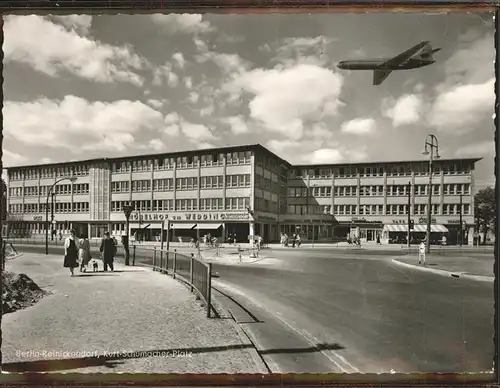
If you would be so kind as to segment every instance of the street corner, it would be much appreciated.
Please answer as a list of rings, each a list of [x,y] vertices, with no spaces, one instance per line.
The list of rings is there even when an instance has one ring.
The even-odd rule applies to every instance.
[[[420,264],[418,262],[418,257],[398,257],[391,260],[394,264],[404,267],[416,270],[432,273],[443,276],[451,277],[456,272],[453,272],[441,269],[433,268],[431,267],[432,263]]]

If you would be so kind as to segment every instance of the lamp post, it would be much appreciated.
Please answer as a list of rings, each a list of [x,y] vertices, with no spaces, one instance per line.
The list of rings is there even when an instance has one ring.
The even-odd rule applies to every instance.
[[[129,242],[129,234],[130,216],[133,210],[134,210],[134,206],[129,204],[123,206],[123,211],[125,215],[126,219],[126,233],[124,241],[125,261],[125,265],[128,266],[130,265],[130,261]]]
[[[55,194],[53,191],[51,194],[52,199],[51,202],[51,223],[52,227],[51,234],[51,241],[55,240],[54,239],[55,231],[55,224],[54,220],[55,216],[54,212],[55,206]]]
[[[65,177],[55,181],[49,189],[47,193],[46,200],[46,207],[45,228],[45,252],[47,256],[48,254],[48,250],[49,240],[48,236],[49,232],[49,200],[51,196],[52,191],[56,185],[62,181],[67,180],[68,180],[72,183],[76,181],[76,177]]]
[[[254,214],[254,211],[248,206],[247,205],[246,209],[249,216],[249,235],[250,235],[252,219]],[[255,239],[254,240],[254,235],[251,235],[252,241],[252,249],[254,249]]]
[[[432,213],[432,174],[433,160],[440,158],[439,151],[439,147],[438,140],[436,136],[432,134],[428,134],[425,141],[425,147],[423,153],[425,155],[429,155],[429,171],[428,206],[427,222],[426,241],[426,253],[430,253],[430,237],[431,233]]]

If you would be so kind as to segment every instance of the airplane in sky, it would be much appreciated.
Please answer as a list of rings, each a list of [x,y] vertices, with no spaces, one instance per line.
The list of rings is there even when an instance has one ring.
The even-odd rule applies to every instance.
[[[392,58],[365,59],[341,61],[337,65],[338,68],[352,70],[374,70],[373,81],[373,85],[379,85],[395,70],[404,70],[420,68],[434,63],[433,54],[440,50],[441,48],[433,49],[429,41],[424,41],[406,51]]]

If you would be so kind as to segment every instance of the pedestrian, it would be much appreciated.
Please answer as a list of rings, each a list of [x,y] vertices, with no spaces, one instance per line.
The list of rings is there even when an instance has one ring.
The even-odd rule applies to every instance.
[[[297,234],[296,239],[297,247],[300,248],[301,244],[301,239],[300,234]]]
[[[105,232],[100,247],[100,252],[102,253],[104,266],[104,271],[106,272],[109,266],[110,270],[113,271],[114,267],[113,263],[116,252],[116,246],[114,242],[110,237],[109,232]]]
[[[419,246],[419,262],[417,263],[421,264],[423,262],[424,266],[425,265],[426,259],[425,254],[426,256],[426,247],[423,241],[422,241]]]
[[[295,248],[296,240],[296,236],[294,233],[292,236],[292,247]]]
[[[74,268],[78,268],[78,244],[75,233],[75,229],[72,229],[69,236],[65,239],[64,245],[65,253],[64,258],[64,262],[63,266],[66,268],[69,268],[71,276],[75,275],[74,274]]]
[[[380,234],[377,234],[377,238],[376,241],[377,245],[381,245],[381,243]]]
[[[90,245],[89,241],[85,235],[79,240],[79,243],[78,258],[80,262],[80,272],[86,272],[87,266],[91,259],[90,246]]]

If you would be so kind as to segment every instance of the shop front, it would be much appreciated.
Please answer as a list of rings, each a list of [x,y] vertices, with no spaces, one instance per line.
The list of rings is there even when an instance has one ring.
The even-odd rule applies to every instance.
[[[347,221],[341,221],[336,228],[336,236],[343,239],[347,240],[348,236],[351,239],[355,237],[359,238],[362,243],[371,242],[376,242],[378,237],[382,238],[383,226],[382,221],[370,220],[363,217],[353,217]]]
[[[408,220],[392,220],[392,224],[387,224],[383,226],[382,242],[392,244],[407,244],[408,238]],[[410,229],[410,244],[417,244],[425,240],[427,229],[427,218],[421,218],[417,220],[412,219],[413,223],[413,229]],[[433,218],[431,225],[430,236],[431,244],[435,245],[442,244],[444,236],[448,241],[449,229],[444,225],[436,223],[436,219]]]
[[[221,241],[227,241],[230,234],[232,239],[236,238],[237,242],[243,242],[247,241],[250,229],[250,219],[248,213],[228,212],[188,212],[154,213],[132,212],[130,219],[130,234],[133,240],[152,241],[160,241],[162,234],[165,241],[168,239],[172,242],[188,242],[192,239],[201,239],[205,236],[209,235],[216,238]]]

